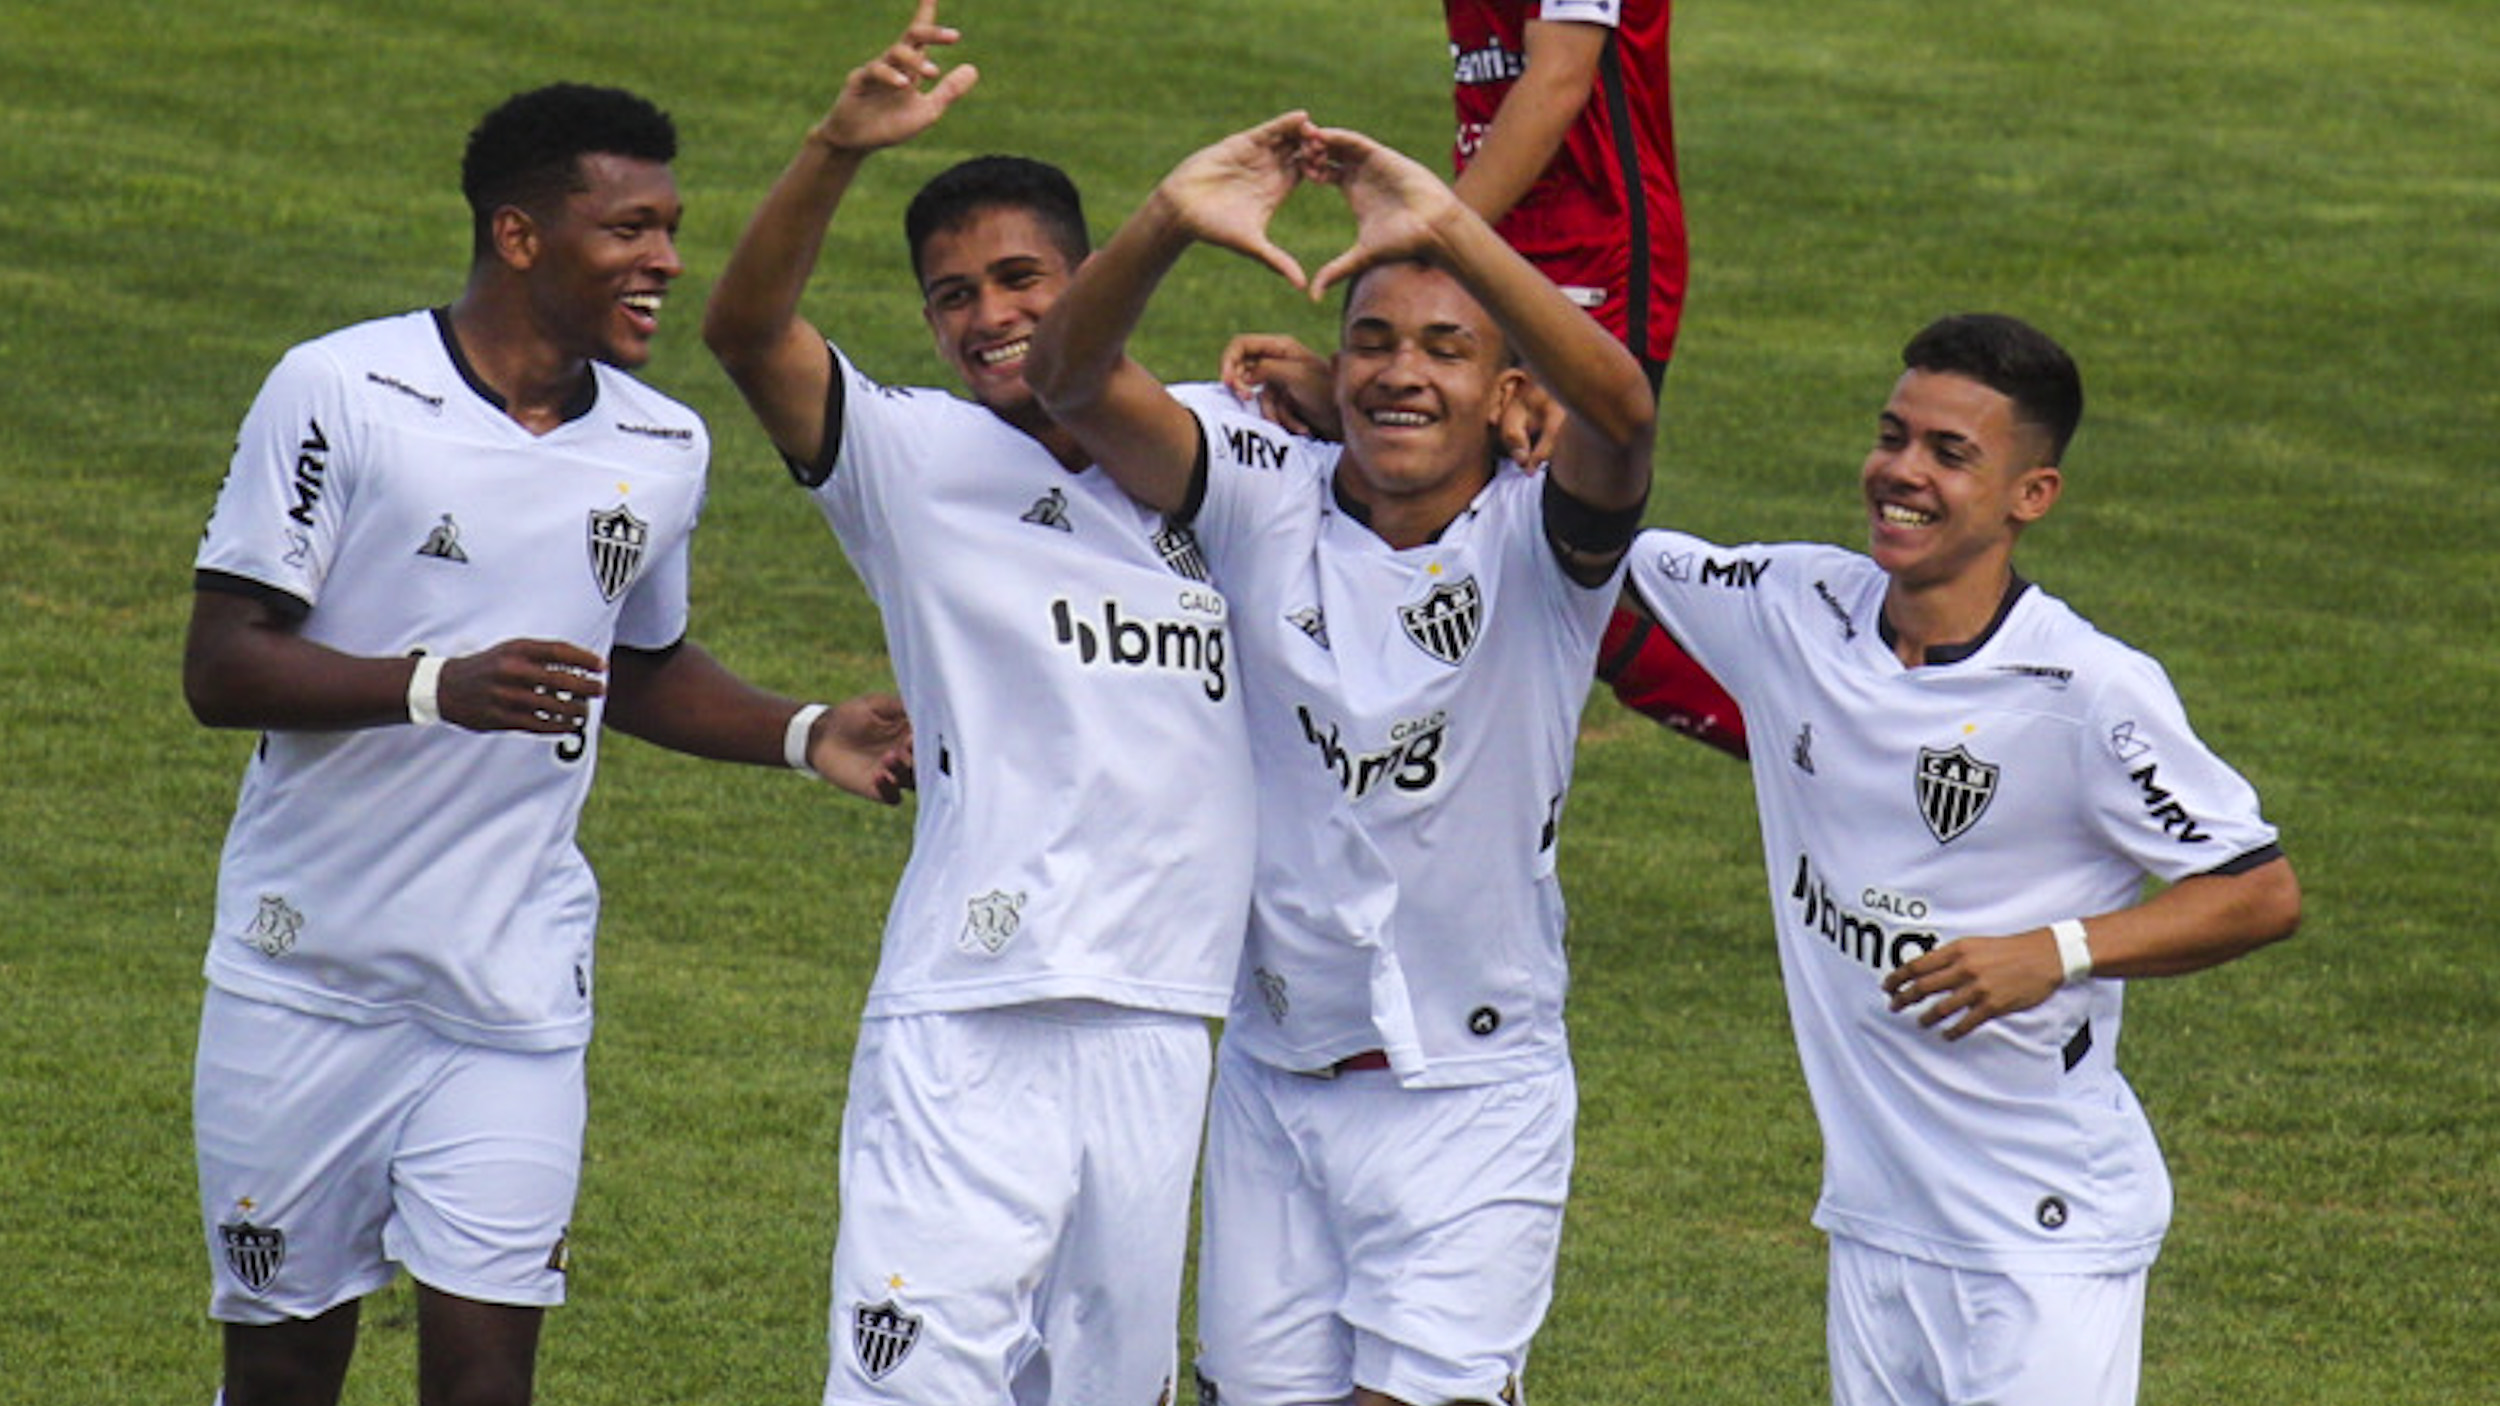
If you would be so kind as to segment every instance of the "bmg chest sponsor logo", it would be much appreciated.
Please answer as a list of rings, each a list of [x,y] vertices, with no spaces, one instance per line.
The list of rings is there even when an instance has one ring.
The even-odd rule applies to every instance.
[[[1796,903],[1799,923],[1807,930],[1817,934],[1841,954],[1877,972],[1887,972],[1934,949],[1942,939],[1936,931],[1902,925],[1904,919],[1913,924],[1927,917],[1928,905],[1922,900],[1871,888],[1862,895],[1866,906],[1884,914],[1885,918],[1870,917],[1840,902],[1815,872],[1810,857],[1800,853],[1789,897]],[[1888,928],[1886,918],[1896,925]]]
[[[1393,724],[1386,749],[1365,753],[1351,753],[1342,744],[1340,727],[1332,722],[1323,729],[1306,704],[1296,709],[1306,739],[1318,750],[1322,764],[1335,773],[1340,787],[1350,799],[1361,799],[1385,783],[1412,794],[1428,791],[1438,782],[1442,771],[1438,759],[1447,738],[1448,714],[1441,710]]]
[[[1141,669],[1198,676],[1207,699],[1220,702],[1229,694],[1221,598],[1204,591],[1183,592],[1178,604],[1204,618],[1179,617],[1163,618],[1133,616],[1123,612],[1120,601],[1105,598],[1098,612],[1083,612],[1065,597],[1053,600],[1050,609],[1056,645],[1074,650],[1081,665]]]

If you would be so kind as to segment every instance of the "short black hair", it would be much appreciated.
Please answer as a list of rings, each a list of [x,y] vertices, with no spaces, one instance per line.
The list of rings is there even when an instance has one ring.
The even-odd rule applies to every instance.
[[[1906,370],[1964,375],[2004,395],[2012,402],[2018,420],[2044,433],[2049,441],[2048,464],[2059,464],[2083,414],[2084,398],[2079,372],[2069,354],[2052,338],[2018,318],[1994,313],[1968,313],[1942,317],[1917,333],[1904,347],[1901,359]]]
[[[1072,269],[1090,254],[1090,240],[1078,190],[1063,170],[1044,162],[1019,156],[985,155],[961,162],[928,181],[914,197],[905,212],[905,232],[915,277],[921,275],[924,246],[934,234],[963,227],[977,214],[1002,207],[1030,212]]]
[[[473,215],[473,254],[482,257],[491,249],[493,213],[506,205],[541,212],[568,193],[587,188],[578,164],[584,155],[609,154],[660,163],[674,161],[678,137],[670,117],[646,98],[621,89],[573,83],[558,83],[513,95],[486,115],[468,137],[462,165],[462,189]]]

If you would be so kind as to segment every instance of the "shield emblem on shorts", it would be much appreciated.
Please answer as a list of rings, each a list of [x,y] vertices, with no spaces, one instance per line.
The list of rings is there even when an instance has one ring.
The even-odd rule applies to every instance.
[[[1438,585],[1420,602],[1400,608],[1401,623],[1408,638],[1432,657],[1454,667],[1463,660],[1479,631],[1482,620],[1481,590],[1472,574],[1456,582]]]
[[[855,1353],[863,1370],[871,1380],[881,1380],[897,1369],[916,1345],[922,1329],[922,1317],[904,1313],[889,1299],[879,1303],[855,1305],[853,1316],[853,1341]]]
[[[648,524],[634,517],[621,503],[609,510],[588,515],[588,554],[593,578],[604,600],[613,601],[633,581],[645,554],[649,533]]]
[[[1916,788],[1920,811],[1930,831],[1940,843],[1948,843],[1967,831],[1984,813],[1995,794],[2000,768],[1973,757],[1964,747],[1957,745],[1949,753],[1923,747],[1919,752]]]
[[[219,1224],[218,1232],[227,1266],[236,1277],[256,1293],[265,1291],[274,1281],[285,1259],[286,1247],[284,1232],[280,1229],[258,1227],[246,1222]]]

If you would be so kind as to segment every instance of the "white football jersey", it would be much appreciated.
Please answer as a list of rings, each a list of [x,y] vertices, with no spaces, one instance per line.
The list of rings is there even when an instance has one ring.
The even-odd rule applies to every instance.
[[[872,1017],[1076,998],[1202,1016],[1221,1015],[1232,984],[1248,900],[1255,808],[1227,597],[1211,585],[1194,536],[1135,504],[1097,467],[1071,474],[1045,448],[979,404],[941,391],[881,386],[836,353],[836,453],[813,493],[882,614],[888,652],[914,726],[919,805],[912,853],[890,912],[866,1013]]]
[[[1826,1143],[1818,1226],[1911,1257],[1990,1272],[2118,1272],[2150,1263],[2168,1223],[2172,1192],[2151,1128],[2115,1063],[2125,983],[2090,980],[1951,1043],[1890,1006],[1879,982],[1894,967],[1956,937],[2010,934],[2134,905],[2147,874],[2165,881],[2248,867],[2278,853],[2252,788],[2192,733],[2173,688],[2155,661],[2106,636],[2040,588],[2020,581],[1984,638],[1912,670],[1882,637],[1886,574],[1862,554],[1808,544],[1726,546],[1652,530],[1632,550],[1631,586],[1651,612],[1738,699],[1746,719],[1783,974],[1802,1063]]]
[[[302,637],[353,655],[466,654],[515,636],[566,640],[605,658],[616,645],[655,650],[676,643],[686,629],[687,546],[704,497],[709,436],[696,413],[602,365],[582,414],[537,437],[509,418],[455,356],[439,314],[418,312],[350,327],[292,349],[271,374],[251,410],[195,563],[205,587],[263,593],[304,610]],[[594,769],[601,708],[595,700],[586,732],[558,737],[409,726],[265,733],[249,765],[222,858],[208,980],[238,994],[349,1020],[419,1019],[452,1038],[518,1049],[564,1048],[588,1039],[597,886],[574,841],[577,817]]]
[[[1259,420],[1219,414],[1200,403],[1210,462],[1204,502],[1193,523],[1235,605],[1260,788],[1260,853],[1249,942],[1226,1036],[1268,1065],[1311,1071],[1361,1051],[1384,1050],[1404,1083],[1418,1087],[1483,1083],[1558,1068],[1566,1061],[1564,907],[1554,868],[1559,828],[1595,652],[1616,588],[1578,586],[1563,573],[1543,532],[1540,479],[1506,466],[1435,542],[1397,551],[1346,510],[1332,489],[1339,446],[1296,439]]]

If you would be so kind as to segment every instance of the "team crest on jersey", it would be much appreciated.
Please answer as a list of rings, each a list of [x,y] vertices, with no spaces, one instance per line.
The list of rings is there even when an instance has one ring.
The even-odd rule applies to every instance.
[[[1152,538],[1153,545],[1167,566],[1177,574],[1200,583],[1210,583],[1211,575],[1198,540],[1190,528],[1166,518],[1162,527]]]
[[[1324,650],[1331,649],[1324,613],[1317,605],[1287,613],[1286,620]]]
[[[254,920],[245,935],[246,940],[265,956],[273,958],[282,957],[293,951],[305,918],[279,895],[265,894],[260,897]]]
[[[1948,752],[1923,747],[1919,752],[1916,782],[1917,796],[1922,817],[1939,843],[1949,843],[1970,829],[1983,815],[1995,795],[2001,768],[1976,758],[1963,746],[1957,745]]]
[[[469,559],[459,540],[459,529],[452,515],[445,512],[437,526],[430,531],[415,553],[423,557],[465,564]]]
[[[286,1237],[281,1229],[255,1226],[248,1220],[219,1224],[218,1234],[227,1268],[243,1283],[256,1293],[265,1292],[276,1279],[286,1257]]]
[[[920,1316],[903,1313],[891,1298],[876,1304],[860,1304],[854,1306],[852,1339],[856,1357],[862,1369],[871,1380],[882,1380],[901,1366],[920,1338],[923,1322]]]
[[[591,513],[588,518],[588,555],[592,576],[604,600],[613,602],[635,578],[646,552],[649,534],[648,524],[634,517],[622,503],[607,511]]]
[[[1027,897],[1025,893],[994,890],[970,899],[967,906],[967,922],[957,944],[963,951],[996,955],[1013,939],[1020,925],[1020,914]]]
[[[1456,582],[1438,584],[1422,601],[1399,608],[1401,623],[1407,637],[1428,654],[1453,668],[1462,662],[1479,633],[1483,615],[1482,593],[1472,574]]]

